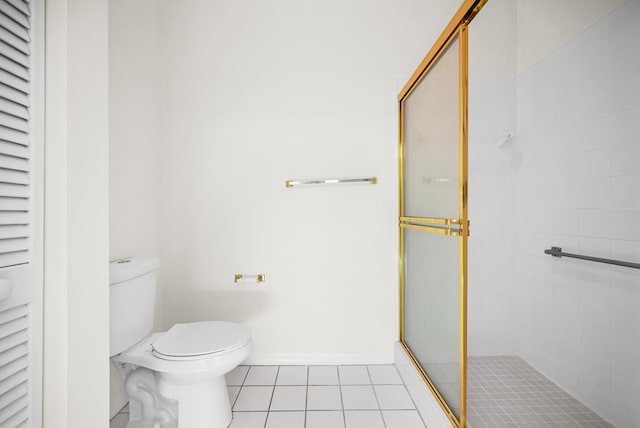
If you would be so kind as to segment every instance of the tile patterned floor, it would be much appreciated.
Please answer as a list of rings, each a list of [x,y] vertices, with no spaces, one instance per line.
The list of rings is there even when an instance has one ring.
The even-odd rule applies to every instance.
[[[233,420],[230,428],[426,428],[394,365],[352,365],[348,366],[240,366],[226,376],[230,400],[233,408]],[[502,356],[498,357],[468,357],[468,428],[611,428],[612,426],[518,357]],[[111,420],[110,428],[125,428],[128,419],[127,408]]]
[[[506,427],[529,428],[608,428],[613,427],[592,411],[518,357],[501,356],[497,357],[468,357],[468,421],[471,428],[497,428]]]
[[[233,408],[233,420],[230,428],[426,428],[394,365],[350,365],[346,366],[240,366],[226,376],[230,400]],[[111,428],[124,428],[128,419],[127,413],[119,413],[111,422]]]

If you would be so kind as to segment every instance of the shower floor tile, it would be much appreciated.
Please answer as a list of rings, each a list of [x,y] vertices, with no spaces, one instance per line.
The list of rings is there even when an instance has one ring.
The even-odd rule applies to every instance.
[[[501,427],[534,428],[568,427],[583,428],[612,428],[609,424],[592,411],[521,359],[513,356],[499,356],[495,357],[468,357],[468,379],[467,394],[468,422],[469,428],[492,428]]]

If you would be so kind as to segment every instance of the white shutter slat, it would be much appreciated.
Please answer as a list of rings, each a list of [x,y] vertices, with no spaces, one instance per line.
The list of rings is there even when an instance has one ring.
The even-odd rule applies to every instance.
[[[0,197],[0,211],[28,211],[29,207],[29,200],[26,198],[18,198]]]
[[[10,212],[6,211],[1,213],[0,218],[0,225],[29,225],[29,213],[26,211],[18,211]]]
[[[28,406],[28,396],[24,395],[14,401],[4,408],[0,409],[0,424],[5,427],[16,427],[16,422],[20,422],[26,416],[21,413],[25,412]]]
[[[27,185],[29,184],[29,177],[27,172],[13,170],[7,169],[0,169],[0,183]],[[0,194],[0,199],[2,196]]]
[[[29,125],[28,121],[1,111],[0,112],[0,126],[20,131],[25,133],[29,133]]]
[[[28,69],[22,65],[19,64],[4,56],[0,56],[0,67],[10,73],[24,80],[29,80]]]
[[[6,1],[25,15],[27,16],[31,16],[31,13],[29,8],[28,3],[21,0],[8,0]]]
[[[17,306],[0,312],[0,325],[12,322],[22,317],[26,317],[29,314],[27,305]],[[2,344],[4,339],[0,339],[0,345]],[[0,347],[0,352],[3,352],[5,350]]]
[[[6,170],[0,169],[0,183],[20,184],[25,185],[29,184],[29,178],[28,173],[19,171],[11,170]]]
[[[20,185],[5,183],[0,183],[0,194],[4,196],[18,198],[28,198],[30,193],[29,187],[25,185]],[[2,224],[2,220],[0,220],[0,225]]]
[[[25,225],[10,225],[6,226],[0,226],[0,240],[6,239],[25,238],[29,238],[29,227]]]
[[[30,21],[28,16],[12,5],[8,1],[4,0],[0,0],[0,12],[7,16],[24,28],[26,29],[30,29]]]
[[[8,30],[1,26],[0,27],[0,40],[12,47],[27,55],[31,54],[30,53],[30,49],[28,41],[23,40]]]
[[[28,366],[28,358],[21,358],[14,361],[0,368],[0,378],[5,378],[9,376],[14,373],[16,373],[27,368]]]
[[[29,101],[29,97],[26,93],[14,88],[10,86],[5,85],[0,75],[0,100],[4,100],[6,102],[12,102],[27,109],[30,105]],[[0,70],[0,74],[4,73],[9,76],[12,75],[1,69]],[[17,80],[22,81],[22,80],[16,77]],[[29,113],[29,119],[31,116]]]
[[[11,156],[7,156],[0,153],[0,168],[12,170],[17,171],[23,171],[25,172],[30,170],[29,163],[27,159]]]
[[[28,379],[28,375],[26,370],[22,370],[6,378],[0,378],[0,394],[2,395],[6,393],[15,387],[21,384],[26,382]]]
[[[8,142],[0,140],[0,153],[5,154],[9,156],[20,157],[18,158],[28,159],[30,154],[29,148],[19,144],[15,144]]]
[[[0,355],[15,355],[13,349],[21,347],[28,349],[29,332],[28,329],[29,326],[28,319],[29,310],[27,305],[20,305],[0,312]],[[3,365],[10,361],[4,359]],[[0,382],[5,380],[0,377]]]
[[[29,405],[29,398],[28,392],[17,396],[13,401],[9,402],[6,406],[0,407],[0,423],[4,427],[17,427],[19,423],[23,420],[26,415],[24,413]],[[11,390],[8,394],[16,390],[20,391],[21,384],[18,387]]]
[[[4,13],[0,13],[0,26],[1,26],[20,38],[28,42],[30,41],[29,29],[25,28],[17,23]],[[1,9],[0,12],[4,12]]]
[[[21,238],[19,239],[14,239],[0,240],[0,254],[13,253],[24,252],[28,250],[29,246],[29,240]]]
[[[0,224],[4,226],[18,225],[21,224],[29,224],[29,211],[4,211],[0,217]]]
[[[29,309],[27,305],[22,305],[0,312],[0,427],[17,427],[28,418],[29,394],[28,382],[29,378]]]
[[[0,41],[0,55],[1,55],[11,60],[26,69],[29,69],[30,65],[28,55],[16,49],[10,45],[1,40]]]
[[[3,426],[19,428],[29,428],[29,418],[28,403],[27,407],[23,408],[13,416],[6,420],[3,424]]]
[[[26,95],[29,93],[29,83],[25,80],[18,77],[0,68],[0,83],[16,90]],[[10,98],[4,94],[4,88],[0,92],[6,98]]]
[[[27,93],[22,92],[14,88],[10,87],[6,85],[0,81],[0,100],[4,100],[7,102],[12,102],[18,105],[27,108],[31,105],[30,104],[29,99]]]
[[[29,120],[29,112],[26,106],[8,100],[0,97],[0,111],[4,111],[11,115],[19,118],[26,121]]]
[[[2,127],[0,125],[0,140],[2,140],[13,143],[20,144],[24,146],[28,146],[30,142],[29,139],[29,135],[26,133],[18,131],[13,129]]]
[[[19,252],[0,254],[0,267],[7,267],[20,265],[30,263],[30,257],[29,253],[26,249],[25,251]]]
[[[25,384],[21,384],[11,389],[7,393],[0,397],[0,408],[4,408],[12,402],[24,395],[28,393],[28,389]]]
[[[23,343],[18,346],[12,348],[0,354],[0,366],[3,366],[24,356],[28,355],[28,348],[26,344],[27,343]],[[0,402],[0,408],[2,405]]]
[[[3,337],[0,341],[0,352],[4,352],[4,351],[8,350],[28,341],[29,336],[27,330],[23,330],[7,337]]]

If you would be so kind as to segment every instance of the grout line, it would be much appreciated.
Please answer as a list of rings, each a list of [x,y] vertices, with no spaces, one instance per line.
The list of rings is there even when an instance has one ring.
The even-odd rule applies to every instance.
[[[304,418],[303,427],[306,427],[307,423],[308,400],[309,394],[309,382],[310,370],[310,366],[306,366],[306,390],[305,405]]]
[[[245,382],[251,367],[252,366],[244,366],[242,367],[247,367],[247,370],[242,378],[242,380],[240,383],[238,393],[235,398],[234,402],[231,406],[232,414],[234,410],[234,407],[244,387]]]
[[[276,384],[280,369],[281,366],[277,366],[276,375],[273,382],[271,398],[270,397],[269,405],[267,411],[267,415],[265,419],[265,421],[264,428],[266,428],[269,419],[269,415],[271,411],[271,407],[273,402],[273,400],[275,393],[275,384]]]
[[[373,383],[373,378],[372,380],[371,374],[369,370],[369,366],[366,366],[366,367],[374,394],[378,408],[378,409],[384,428],[387,428],[387,425],[383,415],[381,405],[376,391],[375,386]]]
[[[340,366],[336,366],[336,368],[338,379],[338,392],[339,390],[341,404],[342,412],[344,426],[346,427],[346,416],[344,408],[344,401],[342,393],[342,383],[340,375],[340,369],[339,371]]]

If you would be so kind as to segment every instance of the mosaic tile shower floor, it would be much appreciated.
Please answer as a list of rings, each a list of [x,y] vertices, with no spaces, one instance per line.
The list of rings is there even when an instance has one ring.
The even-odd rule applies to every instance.
[[[570,428],[611,428],[612,426],[583,404],[518,357],[506,356],[497,357],[468,357],[468,420],[470,428],[499,428],[506,427],[529,428]]]

